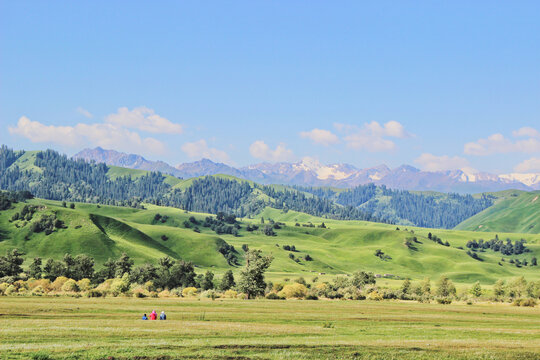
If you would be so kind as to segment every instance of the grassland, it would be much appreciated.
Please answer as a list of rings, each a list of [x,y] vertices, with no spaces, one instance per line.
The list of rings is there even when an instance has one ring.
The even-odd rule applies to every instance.
[[[459,224],[456,229],[461,230],[480,231],[495,232],[493,231],[523,233],[532,233],[536,234],[540,233],[540,191],[530,192],[517,192],[509,192],[492,206]]]
[[[395,226],[371,222],[330,220],[292,211],[285,212],[270,208],[265,209],[256,219],[241,219],[243,225],[238,238],[231,235],[218,235],[208,228],[200,227],[201,234],[185,228],[183,224],[191,215],[202,221],[208,214],[189,213],[178,209],[147,205],[147,210],[88,204],[77,204],[75,209],[63,208],[59,202],[36,199],[29,202],[41,206],[36,216],[55,213],[68,226],[47,236],[43,233],[29,234],[27,224],[8,221],[25,204],[17,204],[15,208],[0,213],[0,252],[14,248],[22,249],[30,260],[34,256],[61,259],[65,253],[77,254],[84,253],[94,257],[99,265],[111,257],[117,257],[123,252],[128,253],[137,263],[154,262],[161,257],[168,256],[193,262],[201,272],[208,268],[218,274],[230,269],[238,273],[240,267],[231,267],[217,249],[220,237],[236,247],[241,266],[243,262],[242,244],[261,249],[275,257],[268,274],[271,281],[300,276],[308,278],[351,273],[358,270],[372,271],[378,274],[392,274],[403,278],[420,279],[428,276],[436,280],[442,273],[459,283],[469,284],[478,280],[485,284],[492,284],[499,278],[507,279],[522,275],[532,281],[540,278],[538,268],[529,266],[518,268],[507,262],[501,263],[501,254],[489,251],[480,254],[483,261],[477,261],[467,255],[465,245],[468,240],[481,237],[487,239],[494,237],[495,233],[478,233],[467,231],[430,229],[410,227],[397,231]],[[500,238],[525,239],[531,252],[511,258],[530,260],[532,256],[540,257],[540,235],[498,233]],[[276,231],[278,235],[274,237],[265,236],[261,231],[249,232],[245,230],[246,223],[261,224],[261,217],[285,223],[284,227]],[[428,232],[436,234],[445,241],[449,241],[450,247],[443,246],[427,239]],[[301,261],[297,262],[289,257],[290,252],[283,250],[282,245],[294,245],[298,251],[292,254]],[[419,242],[411,249],[404,245],[404,239],[415,235]],[[384,261],[373,255],[376,248],[391,256],[391,260]],[[294,226],[297,222],[303,224],[311,223],[319,225],[324,221],[328,228]],[[154,219],[157,213],[168,216],[167,221],[163,223]],[[314,261],[304,261],[308,253]],[[164,234],[168,240],[161,239]]]
[[[274,301],[266,300],[244,301],[240,300],[192,301],[188,300],[111,298],[97,299],[8,297],[0,299],[0,359],[27,359],[38,353],[56,359],[325,359],[537,359],[540,352],[540,310],[533,308],[519,308],[506,305],[442,305],[393,302],[345,301]],[[152,309],[165,310],[169,316],[167,321],[139,321],[143,312],[149,313]]]

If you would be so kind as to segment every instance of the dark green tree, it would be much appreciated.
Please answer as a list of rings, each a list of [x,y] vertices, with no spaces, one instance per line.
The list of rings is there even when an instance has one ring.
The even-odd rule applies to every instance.
[[[223,276],[223,277],[219,286],[220,291],[225,291],[233,288],[237,285],[236,284],[232,270],[228,270]]]
[[[39,257],[35,257],[29,267],[29,275],[31,278],[40,279],[42,275],[42,259]]]
[[[261,250],[249,250],[246,254],[246,264],[244,269],[242,270],[238,286],[241,291],[246,294],[248,299],[258,296],[264,295],[266,284],[264,278],[264,274],[270,265],[273,259],[271,255],[263,255]]]
[[[204,276],[204,278],[202,282],[201,287],[203,290],[207,290],[214,289],[214,284],[213,279],[214,281],[214,275],[211,271],[207,271]]]

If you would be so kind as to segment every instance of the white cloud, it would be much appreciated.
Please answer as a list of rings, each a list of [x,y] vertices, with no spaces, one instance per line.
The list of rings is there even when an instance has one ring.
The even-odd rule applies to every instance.
[[[536,172],[540,172],[540,158],[537,158],[533,157],[533,158],[525,160],[514,167],[514,171],[521,173]]]
[[[251,155],[255,158],[261,159],[265,161],[274,162],[281,162],[291,160],[294,156],[292,150],[286,148],[285,144],[281,143],[273,150],[262,140],[258,140],[251,144],[249,150]]]
[[[105,119],[105,122],[116,125],[148,132],[153,133],[180,134],[184,131],[182,125],[174,123],[165,118],[155,114],[154,110],[146,107],[137,107],[130,111],[127,107],[122,107],[118,109],[117,113],[108,115]]]
[[[396,146],[395,142],[389,138],[399,138],[401,139],[413,136],[411,133],[406,132],[402,124],[396,121],[390,121],[382,125],[375,121],[370,123],[366,123],[361,127],[345,124],[337,124],[333,125],[340,131],[349,133],[344,138],[347,144],[347,147],[354,149],[363,149],[371,152],[388,151],[394,150]]]
[[[526,139],[513,141],[507,138],[503,135],[499,133],[491,135],[487,138],[480,139],[475,142],[469,142],[464,145],[464,153],[470,155],[485,156],[494,154],[515,152],[524,153],[533,153],[540,152],[540,139],[533,137],[539,135],[537,130],[530,128],[522,128],[512,133],[516,137],[529,137]]]
[[[514,137],[533,137],[540,138],[540,132],[537,130],[533,128],[529,127],[523,127],[517,130],[512,133]]]
[[[222,162],[226,163],[230,161],[230,159],[227,153],[221,150],[214,148],[209,147],[207,143],[204,139],[194,142],[186,143],[182,146],[182,150],[191,158],[207,158],[214,161]]]
[[[314,143],[323,145],[328,146],[339,142],[339,138],[334,134],[330,131],[316,128],[310,131],[300,132],[300,136],[303,138],[307,138],[313,141]]]
[[[415,163],[419,164],[422,170],[429,171],[439,171],[452,170],[465,169],[471,172],[476,172],[471,168],[468,160],[464,158],[456,156],[452,157],[445,155],[441,156],[437,156],[429,153],[424,153],[416,159],[415,158]]]
[[[91,113],[87,110],[81,107],[78,107],[76,110],[77,112],[87,118],[93,118],[93,114]]]
[[[118,126],[111,124],[98,123],[94,124],[86,124],[80,123],[73,126],[64,126],[46,125],[36,121],[32,121],[23,115],[18,121],[17,126],[8,128],[9,134],[22,136],[33,142],[38,143],[53,143],[71,147],[94,146],[100,146],[106,148],[113,148],[121,151],[136,152],[140,153],[143,149],[150,153],[157,154],[161,154],[165,153],[165,145],[157,139],[151,138],[141,138],[139,134]]]

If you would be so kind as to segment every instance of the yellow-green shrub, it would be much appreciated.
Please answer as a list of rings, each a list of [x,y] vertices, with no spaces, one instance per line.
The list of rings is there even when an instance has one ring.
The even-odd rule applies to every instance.
[[[79,290],[79,288],[76,281],[72,279],[68,279],[63,285],[62,287],[62,291],[67,292],[78,292]]]
[[[292,283],[294,284],[289,284],[285,285],[278,295],[282,297],[289,298],[304,298],[307,294],[308,290],[306,286],[302,284],[298,283]]]
[[[77,285],[80,291],[87,291],[91,289],[92,287],[90,279],[85,278],[78,281],[77,280]]]
[[[62,276],[59,277],[57,277],[51,285],[51,289],[55,291],[61,291],[63,286],[69,278]]]
[[[197,289],[194,287],[187,287],[182,290],[182,296],[185,297],[192,297],[197,295]]]
[[[224,297],[229,298],[236,298],[238,294],[237,291],[233,290],[226,290],[224,293]]]

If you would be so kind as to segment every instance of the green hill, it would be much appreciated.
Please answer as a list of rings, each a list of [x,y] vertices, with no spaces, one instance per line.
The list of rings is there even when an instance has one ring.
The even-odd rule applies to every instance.
[[[464,221],[454,228],[459,230],[525,233],[540,234],[540,191],[528,192],[515,192],[498,193],[498,201],[492,206]]]
[[[210,269],[220,274],[229,268],[236,272],[243,263],[243,243],[275,256],[268,275],[272,279],[301,276],[308,277],[324,277],[339,274],[348,274],[361,269],[392,277],[419,279],[429,276],[435,279],[444,273],[459,283],[470,283],[478,280],[489,284],[500,278],[510,278],[522,275],[529,279],[540,279],[537,267],[525,266],[519,268],[508,262],[512,259],[527,260],[540,256],[540,235],[498,233],[499,238],[517,240],[524,238],[530,252],[513,256],[504,256],[506,262],[501,262],[501,254],[490,250],[479,253],[481,261],[471,258],[466,252],[466,241],[479,237],[477,233],[467,231],[412,228],[396,230],[397,226],[363,221],[341,221],[317,217],[303,213],[266,208],[255,218],[238,219],[240,227],[238,236],[222,234],[218,235],[210,228],[198,225],[198,233],[184,224],[192,217],[201,224],[209,214],[189,212],[174,208],[145,204],[145,209],[77,203],[73,209],[63,207],[60,202],[37,199],[17,204],[11,209],[0,211],[0,253],[15,247],[24,250],[27,260],[36,257],[61,259],[66,252],[75,255],[83,253],[93,257],[100,264],[125,252],[133,258],[137,264],[156,261],[165,256],[191,261],[201,270]],[[30,231],[32,225],[44,216],[53,216],[65,225],[49,234]],[[223,241],[235,247],[238,265],[230,265],[220,251]],[[20,213],[26,204],[36,206],[36,210],[31,219],[10,221],[16,213]],[[273,221],[282,223],[275,231],[278,236],[266,236],[261,229]],[[430,232],[449,242],[450,246],[443,246],[427,238]],[[379,249],[391,258],[384,260],[374,254]],[[295,246],[295,252],[282,249],[284,245]],[[247,231],[247,225],[257,225],[259,230]],[[407,245],[406,240],[415,236],[417,241]],[[487,238],[496,234],[484,233],[482,237]],[[312,257],[311,261],[306,261],[306,255]],[[324,221],[326,228],[319,227]]]

